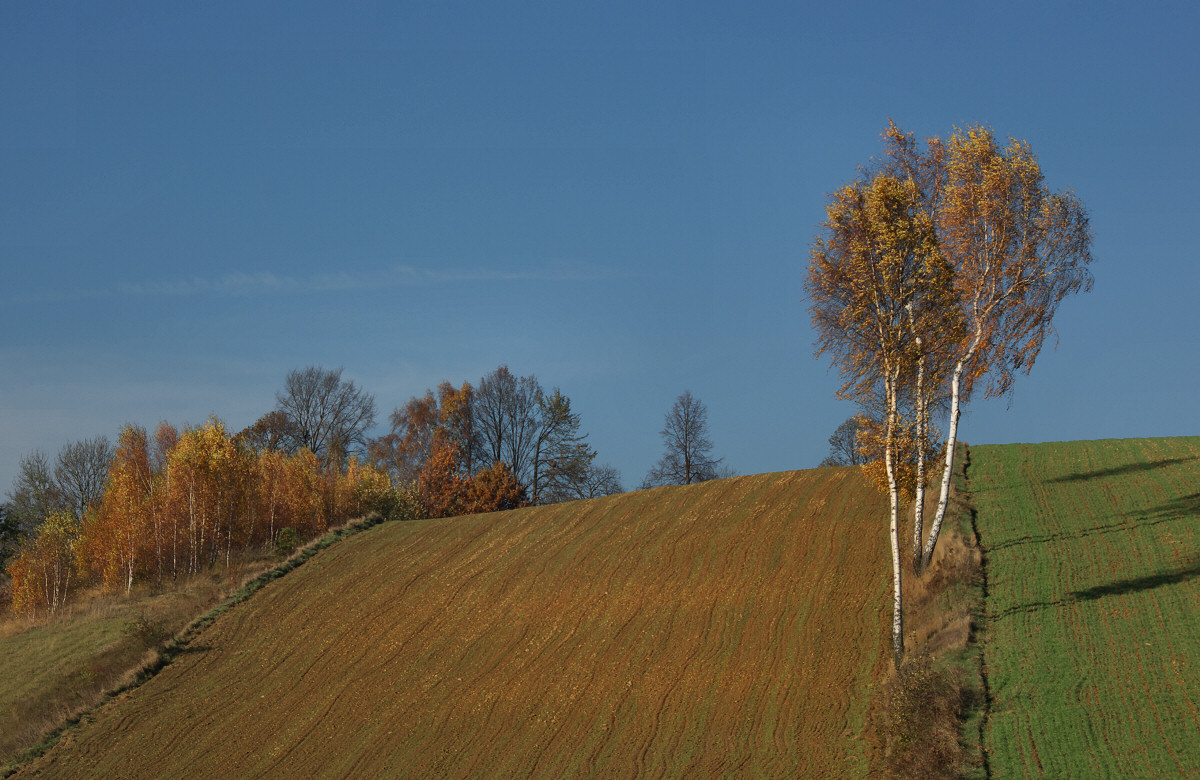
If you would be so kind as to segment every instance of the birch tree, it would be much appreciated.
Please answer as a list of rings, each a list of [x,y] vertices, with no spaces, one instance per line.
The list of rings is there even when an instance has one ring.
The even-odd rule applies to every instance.
[[[817,355],[828,354],[839,369],[843,380],[837,396],[870,407],[874,399],[883,396],[883,457],[889,500],[893,590],[893,661],[898,669],[903,660],[903,603],[899,531],[902,482],[899,476],[902,383],[918,363],[912,312],[944,306],[949,287],[949,273],[939,252],[932,221],[923,204],[921,190],[914,178],[901,179],[885,173],[874,173],[840,189],[830,198],[823,227],[812,248],[805,287],[817,336]]]
[[[961,339],[963,322],[950,279],[953,270],[943,261],[938,266],[941,277],[932,281],[933,287],[916,296],[906,304],[905,314],[915,362],[900,388],[907,412],[904,445],[911,459],[903,464],[912,471],[910,484],[913,509],[912,538],[912,557],[914,572],[920,573],[923,569],[925,490],[929,480],[927,465],[937,457],[938,430],[932,421],[932,413],[948,405],[952,345]],[[890,120],[884,133],[885,155],[871,166],[870,171],[910,182],[919,208],[927,213],[937,241],[938,209],[946,178],[946,145],[938,138],[928,139],[923,149],[912,134],[902,131]]]
[[[54,510],[38,527],[35,533],[25,541],[17,555],[8,563],[13,612],[35,615],[40,612],[51,616],[67,604],[75,581],[75,548],[80,535],[80,522],[66,510]]]
[[[82,543],[82,554],[107,590],[130,592],[136,575],[145,565],[145,553],[157,554],[161,553],[155,520],[152,490],[154,477],[151,466],[148,434],[141,426],[128,424],[122,427],[118,437],[118,445],[112,456],[105,489],[92,514],[85,522]]]
[[[959,337],[950,341],[945,354],[950,363],[950,406],[943,473],[937,511],[923,550],[921,565],[930,564],[946,510],[961,408],[981,382],[986,397],[998,397],[1010,392],[1016,373],[1030,371],[1047,337],[1053,333],[1052,319],[1059,303],[1070,294],[1091,290],[1091,233],[1086,209],[1072,192],[1053,193],[1046,187],[1040,166],[1028,143],[1014,139],[1002,147],[988,128],[976,126],[955,133],[947,143],[931,142],[927,163],[943,168],[930,199],[940,249],[950,265],[963,326]]]

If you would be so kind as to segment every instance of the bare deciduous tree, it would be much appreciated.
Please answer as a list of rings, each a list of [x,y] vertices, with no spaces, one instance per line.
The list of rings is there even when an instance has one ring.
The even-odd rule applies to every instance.
[[[267,413],[239,433],[239,438],[248,446],[257,452],[282,452],[290,455],[295,452],[299,436],[294,424],[287,414],[278,409]]]
[[[65,505],[51,469],[49,461],[45,453],[38,449],[20,458],[18,473],[13,482],[13,486],[9,493],[11,511],[22,534],[26,536],[31,535],[36,527],[55,511],[62,509]]]
[[[586,473],[579,487],[579,498],[592,498],[623,493],[620,471],[610,464],[597,465],[593,464]]]
[[[77,519],[82,519],[88,508],[102,497],[109,469],[114,457],[114,450],[106,436],[102,435],[65,445],[60,451],[56,459],[54,478],[64,505]]]
[[[722,459],[711,458],[713,445],[708,436],[707,406],[688,391],[678,397],[666,416],[664,428],[660,433],[665,444],[665,452],[658,462],[650,469],[643,483],[643,487],[691,484],[716,478]]]
[[[481,379],[474,397],[475,429],[479,450],[477,458],[480,465],[505,462],[521,484],[532,485],[535,456],[541,425],[539,411],[543,392],[535,376],[515,377],[506,365],[502,365]]]
[[[290,422],[289,433],[294,439],[295,448],[305,447],[327,462],[341,463],[349,455],[362,453],[367,447],[366,432],[374,423],[376,411],[374,397],[358,387],[351,381],[342,380],[342,367],[332,370],[311,366],[304,369],[292,370],[286,377],[284,390],[276,394],[277,410],[285,415]]]
[[[0,577],[7,561],[16,551],[20,544],[23,534],[15,514],[12,510],[11,503],[0,503]]]

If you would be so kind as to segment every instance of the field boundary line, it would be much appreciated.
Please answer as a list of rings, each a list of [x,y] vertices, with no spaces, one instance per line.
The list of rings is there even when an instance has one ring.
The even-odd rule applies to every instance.
[[[979,613],[973,621],[969,643],[978,647],[978,660],[977,669],[982,697],[982,704],[978,729],[978,748],[984,776],[990,780],[992,773],[985,737],[993,703],[988,674],[985,644],[979,640],[980,627],[988,625],[990,609],[989,605],[988,558],[987,549],[983,544],[978,521],[978,511],[971,492],[969,471],[971,462],[969,445],[965,445],[962,457],[962,499],[969,516],[970,526],[973,537],[973,543],[979,552],[980,560],[978,585],[980,598],[979,603]]]
[[[218,617],[236,606],[245,602],[271,582],[281,578],[300,567],[319,552],[343,540],[386,522],[395,522],[376,513],[347,522],[339,528],[330,531],[296,551],[293,555],[252,579],[203,615],[190,622],[163,646],[158,649],[155,658],[135,672],[132,679],[109,690],[92,706],[72,717],[46,734],[41,742],[29,748],[0,769],[0,780],[10,777],[54,747],[63,737],[78,727],[91,722],[94,715],[111,701],[142,686],[181,656],[191,652],[190,647]]]

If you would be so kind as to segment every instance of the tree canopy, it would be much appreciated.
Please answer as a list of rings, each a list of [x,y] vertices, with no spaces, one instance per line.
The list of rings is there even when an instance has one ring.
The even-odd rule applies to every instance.
[[[878,420],[857,433],[858,443],[890,496],[894,594],[893,648],[898,666],[902,657],[902,610],[898,545],[898,507],[903,496],[914,495],[914,569],[929,565],[945,512],[961,406],[981,382],[988,397],[1010,392],[1016,372],[1029,372],[1049,333],[1057,306],[1068,294],[1090,289],[1091,235],[1086,211],[1073,193],[1053,193],[1044,186],[1041,169],[1027,142],[1015,140],[1000,145],[990,129],[978,126],[956,131],[946,141],[931,137],[923,145],[891,123],[884,133],[885,156],[862,169],[859,178],[831,195],[821,233],[814,239],[805,287],[817,336],[817,355],[829,355],[843,377],[838,396],[859,402],[866,420]],[[932,527],[923,539],[922,513],[927,461],[934,453],[932,411],[949,406],[942,493]]]

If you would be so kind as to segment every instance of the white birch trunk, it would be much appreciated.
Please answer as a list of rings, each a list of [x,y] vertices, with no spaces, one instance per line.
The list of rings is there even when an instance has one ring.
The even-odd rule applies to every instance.
[[[890,516],[890,538],[892,558],[893,582],[893,620],[892,631],[894,666],[899,669],[903,661],[904,652],[903,633],[902,576],[899,536],[900,513],[898,484],[895,475],[894,451],[895,447],[894,435],[897,414],[896,379],[889,373],[886,391],[888,407],[888,415],[885,448],[885,463],[889,488]]]
[[[913,543],[912,548],[914,571],[919,574],[922,570],[922,560],[923,524],[925,485],[925,456],[927,431],[926,422],[926,400],[924,394],[924,378],[925,358],[922,354],[919,359],[916,386],[915,410],[916,414],[916,429],[915,434],[917,451],[916,455],[917,463],[914,510]],[[916,341],[919,351],[922,343],[919,336]]]
[[[136,547],[131,545],[128,552],[128,556],[126,561],[125,582],[125,591],[127,596],[131,592],[136,566]]]
[[[961,383],[964,372],[983,340],[983,326],[977,323],[970,347],[955,365],[951,383],[951,402],[950,417],[947,436],[945,461],[940,489],[938,507],[922,556],[922,566],[927,567],[931,562],[947,507],[949,490],[954,464],[958,425],[961,412]],[[975,320],[979,321],[978,313]]]
[[[921,562],[923,568],[930,565],[947,507],[949,490],[954,463],[958,424],[961,412],[960,397],[961,379],[969,355],[956,364],[951,383],[951,405],[946,447],[946,453],[937,509],[929,535],[925,543]]]

